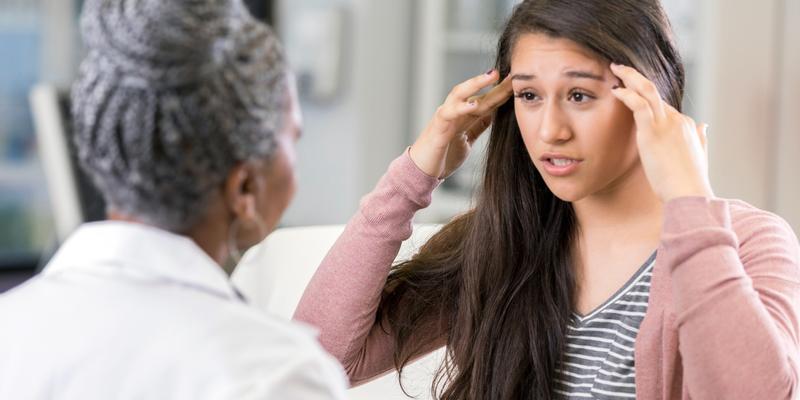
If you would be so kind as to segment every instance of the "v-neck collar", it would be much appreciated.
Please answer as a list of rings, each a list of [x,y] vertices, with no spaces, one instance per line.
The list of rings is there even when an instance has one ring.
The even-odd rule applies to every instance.
[[[649,268],[655,261],[657,251],[654,251],[651,255],[623,285],[612,295],[601,304],[585,315],[581,315],[577,311],[573,311],[573,316],[578,324],[584,324],[610,305],[626,294],[633,285],[641,279],[645,270]]]

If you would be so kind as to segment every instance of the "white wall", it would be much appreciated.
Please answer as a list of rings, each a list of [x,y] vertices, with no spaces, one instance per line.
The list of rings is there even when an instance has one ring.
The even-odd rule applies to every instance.
[[[298,145],[298,168],[299,188],[296,198],[283,220],[283,225],[299,225],[343,223],[356,211],[360,197],[372,188],[391,160],[401,153],[407,144],[408,108],[410,62],[409,58],[411,27],[410,19],[411,9],[410,2],[386,0],[287,0],[279,3],[279,20],[286,23],[278,27],[282,35],[292,28],[291,23],[307,7],[338,5],[345,11],[347,29],[345,33],[341,95],[333,101],[321,103],[301,99],[305,125],[303,137]]]
[[[42,16],[41,28],[42,26],[41,67],[40,76],[43,81],[53,84],[60,88],[68,88],[77,73],[79,36],[77,23],[75,0],[70,0],[41,0]]]

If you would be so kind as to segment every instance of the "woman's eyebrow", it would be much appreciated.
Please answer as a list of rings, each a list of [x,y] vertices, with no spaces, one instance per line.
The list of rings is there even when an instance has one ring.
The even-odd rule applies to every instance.
[[[599,81],[604,82],[605,78],[592,72],[576,70],[570,70],[563,73],[563,75],[570,78],[579,79],[590,79]],[[511,78],[513,82],[515,80],[528,81],[533,80],[537,78],[536,75],[530,74],[513,74]]]
[[[570,77],[570,78],[589,79],[605,82],[605,78],[592,72],[575,70],[565,71],[564,75]]]
[[[512,81],[517,80],[528,81],[536,79],[536,76],[531,74],[513,74],[511,78]]]

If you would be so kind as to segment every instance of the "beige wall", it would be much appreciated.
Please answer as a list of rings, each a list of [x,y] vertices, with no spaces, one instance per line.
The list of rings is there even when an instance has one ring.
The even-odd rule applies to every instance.
[[[800,171],[800,42],[800,1],[794,0],[784,0],[784,14],[780,79],[778,85],[781,91],[779,96],[778,119],[777,159],[775,164],[777,168],[775,183],[775,210],[792,224],[796,232],[800,232],[800,179],[798,175]]]
[[[800,150],[797,137],[799,131],[798,116],[800,112],[800,87],[797,76],[790,75],[800,72],[796,43],[791,39],[800,37],[797,26],[800,22],[797,9],[800,3],[795,0],[706,0],[702,6],[700,59],[698,119],[710,123],[709,147],[710,175],[713,186],[718,196],[740,198],[758,207],[778,212],[792,223],[796,231],[800,231],[800,203],[798,199],[798,179],[792,175],[799,169]]]

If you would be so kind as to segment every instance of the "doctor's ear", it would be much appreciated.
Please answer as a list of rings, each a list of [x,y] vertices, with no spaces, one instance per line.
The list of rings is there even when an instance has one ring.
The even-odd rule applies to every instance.
[[[253,163],[247,162],[242,162],[232,168],[224,184],[224,197],[226,206],[231,213],[241,220],[250,220],[257,217],[256,202],[256,190],[258,182],[258,170]]]

